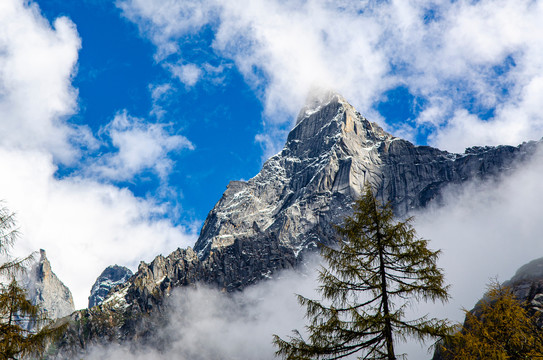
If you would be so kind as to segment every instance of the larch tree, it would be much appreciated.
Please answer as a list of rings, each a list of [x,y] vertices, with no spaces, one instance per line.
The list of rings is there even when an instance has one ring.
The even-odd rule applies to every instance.
[[[319,276],[321,301],[308,299],[298,294],[299,303],[306,308],[306,318],[310,321],[306,327],[307,339],[297,330],[286,341],[274,334],[274,343],[278,348],[276,355],[286,359],[338,359],[355,354],[361,359],[397,359],[395,348],[397,340],[414,337],[420,340],[442,336],[449,331],[449,322],[424,316],[410,320],[405,320],[407,307],[414,301],[448,301],[448,295],[442,270],[435,264],[441,251],[428,250],[428,241],[417,237],[410,218],[402,222],[395,222],[391,205],[380,205],[368,186],[364,196],[355,202],[353,215],[345,219],[344,225],[335,227],[340,236],[337,246],[321,246],[321,253],[328,266],[320,269]]]
[[[446,340],[440,350],[440,357],[449,360],[473,360],[496,359],[500,360],[535,359],[543,359],[543,333],[536,323],[536,315],[530,315],[526,305],[520,302],[509,287],[503,286],[496,282],[492,282],[486,295],[478,304],[473,311],[465,311],[466,319],[460,330]]]
[[[0,253],[4,261],[0,266],[0,360],[17,359],[33,354],[39,354],[43,352],[48,342],[64,332],[65,325],[53,324],[43,313],[40,308],[27,299],[25,290],[19,286],[14,275],[25,271],[25,265],[32,260],[32,256],[24,258],[12,258],[8,252],[13,245],[18,234],[15,224],[14,215],[3,206],[0,206]]]

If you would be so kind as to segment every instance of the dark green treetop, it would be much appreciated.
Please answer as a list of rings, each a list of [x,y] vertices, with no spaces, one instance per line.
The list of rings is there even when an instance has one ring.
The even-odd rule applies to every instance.
[[[397,359],[394,347],[396,340],[414,337],[420,340],[444,335],[450,330],[447,321],[424,317],[409,320],[405,320],[405,311],[412,301],[448,301],[448,295],[442,270],[435,265],[441,251],[428,250],[428,240],[418,238],[410,220],[396,223],[390,205],[381,206],[367,186],[366,194],[355,203],[353,216],[346,218],[343,226],[336,226],[339,235],[338,246],[322,246],[321,253],[328,266],[319,271],[321,301],[313,300],[298,295],[299,303],[306,308],[306,313],[309,323],[306,327],[307,339],[298,331],[286,341],[274,335],[274,343],[279,348],[276,354],[286,359],[339,359],[356,353],[362,359]]]

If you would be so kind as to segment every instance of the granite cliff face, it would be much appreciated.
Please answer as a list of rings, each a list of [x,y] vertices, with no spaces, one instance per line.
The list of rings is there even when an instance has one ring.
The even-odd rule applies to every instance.
[[[265,163],[261,172],[247,182],[232,181],[220,200],[208,215],[194,249],[201,259],[205,259],[212,251],[230,246],[238,239],[258,239],[263,233],[273,237],[281,244],[296,254],[319,241],[325,241],[335,236],[331,224],[339,224],[350,211],[353,200],[361,194],[366,183],[377,189],[377,197],[384,202],[391,201],[397,215],[401,216],[416,208],[422,207],[437,197],[445,185],[499,174],[535,150],[534,142],[516,147],[507,146],[470,148],[463,154],[453,154],[426,146],[418,146],[384,132],[377,124],[368,121],[340,96],[336,94],[330,94],[324,99],[302,110],[283,150]]]
[[[125,283],[114,288],[100,306],[73,315],[75,324],[68,333],[65,344],[77,343],[83,346],[102,337],[112,341],[145,338],[152,327],[142,325],[147,314],[158,313],[172,288],[202,282],[226,291],[239,290],[270,276],[278,270],[293,267],[303,261],[303,256],[319,242],[331,242],[335,236],[332,224],[340,224],[345,216],[350,214],[352,202],[364,191],[365,184],[369,184],[377,193],[378,199],[391,202],[397,215],[402,216],[439,198],[440,192],[445,186],[473,179],[484,179],[505,172],[528,157],[536,150],[537,143],[533,142],[518,146],[476,147],[468,149],[462,154],[453,154],[426,146],[417,146],[387,133],[376,124],[365,119],[338,94],[328,94],[302,109],[282,151],[265,162],[260,173],[248,181],[232,181],[221,198],[208,215],[194,249],[178,249],[166,257],[158,256],[151,264],[141,263],[136,273]]]
[[[91,293],[89,297],[88,308],[101,304],[112,288],[124,284],[133,274],[131,270],[122,266],[114,265],[106,268],[100,275],[92,286]]]
[[[31,268],[23,282],[23,286],[27,289],[29,299],[35,304],[40,306],[50,319],[57,319],[72,314],[75,310],[73,299],[70,291],[58,278],[53,272],[49,261],[46,256],[46,252],[42,249],[40,252],[40,258]]]

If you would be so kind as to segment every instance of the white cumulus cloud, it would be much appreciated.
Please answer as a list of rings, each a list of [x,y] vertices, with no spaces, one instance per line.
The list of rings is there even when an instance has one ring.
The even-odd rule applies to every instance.
[[[188,87],[194,86],[198,81],[201,77],[202,73],[202,70],[194,64],[184,64],[182,65],[169,65],[168,67],[172,74]]]
[[[38,149],[49,152],[61,160],[68,161],[77,156],[77,150],[70,145],[71,138],[78,137],[78,129],[63,122],[62,118],[72,114],[77,110],[77,90],[70,85],[81,44],[75,26],[69,19],[62,17],[56,19],[52,26],[42,17],[36,5],[22,1],[7,0],[0,3],[0,22],[2,26],[0,33],[0,131],[3,135],[0,139],[0,145],[12,148],[29,149]]]

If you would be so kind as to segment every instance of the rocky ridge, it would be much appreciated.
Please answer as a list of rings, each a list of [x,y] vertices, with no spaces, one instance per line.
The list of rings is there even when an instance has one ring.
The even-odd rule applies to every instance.
[[[116,341],[145,338],[152,327],[142,325],[148,314],[159,313],[165,299],[173,288],[201,282],[229,292],[242,289],[272,275],[279,270],[294,267],[302,261],[304,254],[319,242],[330,242],[335,236],[332,224],[339,224],[350,212],[352,201],[363,192],[366,183],[372,187],[383,202],[390,201],[397,215],[404,216],[411,210],[426,206],[430,201],[437,201],[444,187],[474,179],[483,179],[504,173],[536,152],[537,142],[530,142],[518,146],[476,147],[468,149],[462,154],[455,154],[425,146],[418,146],[387,133],[376,124],[365,119],[347,101],[337,94],[330,93],[302,109],[282,151],[265,162],[260,173],[248,181],[231,181],[221,198],[208,215],[194,249],[178,249],[166,257],[160,255],[149,264],[141,263],[136,273],[125,283],[114,288],[100,306],[73,314],[74,325],[69,331],[64,344],[77,343],[83,346],[101,339]]]
[[[296,254],[319,241],[333,238],[334,234],[331,224],[341,223],[344,217],[349,214],[352,202],[362,193],[366,183],[377,191],[377,197],[384,202],[391,202],[397,215],[402,216],[414,209],[426,206],[429,202],[439,196],[441,189],[448,184],[496,175],[509,169],[514,161],[522,159],[535,151],[535,143],[524,144],[517,147],[508,146],[468,148],[464,154],[454,154],[426,146],[416,146],[409,142],[386,133],[380,126],[365,119],[341,96],[331,93],[300,112],[296,125],[288,136],[284,149],[265,163],[260,173],[248,181],[232,181],[219,201],[208,215],[194,249],[203,260],[214,250],[230,246],[237,239],[251,238],[255,241],[264,233],[269,234]]]

